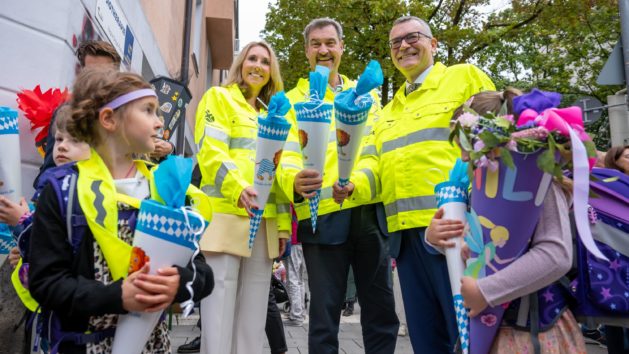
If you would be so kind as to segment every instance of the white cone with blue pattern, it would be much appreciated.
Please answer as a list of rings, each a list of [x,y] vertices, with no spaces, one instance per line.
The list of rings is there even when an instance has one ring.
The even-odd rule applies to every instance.
[[[449,279],[454,301],[454,305],[463,353],[467,353],[467,347],[469,343],[469,319],[467,315],[467,311],[463,306],[460,288],[465,266],[461,258],[462,237],[456,237],[451,240],[456,243],[454,247],[444,248],[448,270]],[[437,201],[438,208],[443,208],[444,212],[443,219],[459,220],[465,224],[468,201],[468,186],[454,181],[446,181],[435,186],[435,194]]]
[[[285,120],[278,120],[258,119],[259,124],[256,145],[256,153],[254,174],[253,181],[254,188],[257,193],[256,202],[259,208],[258,210],[252,210],[253,216],[250,218],[249,249],[252,249],[257,232],[262,220],[262,216],[268,200],[275,178],[276,172],[291,125]]]
[[[187,215],[180,209],[172,209],[151,200],[146,200],[142,202],[137,219],[133,242],[133,246],[141,248],[150,259],[150,269],[149,274],[156,274],[158,269],[175,265],[186,267],[192,257],[206,224],[199,216]],[[140,354],[158,322],[163,312],[145,313],[131,313],[119,316],[115,335],[112,346],[112,354]]]
[[[304,168],[316,170],[322,175],[324,171],[326,152],[330,137],[330,127],[333,110],[333,104],[319,101],[309,101],[294,104],[300,137],[300,143],[302,147],[302,151]],[[313,233],[316,229],[316,223],[320,197],[320,190],[318,190],[316,196],[308,200],[309,204]]]
[[[8,107],[0,107],[0,148],[0,188],[0,195],[7,198],[16,203],[18,203],[22,195],[21,160],[20,151],[19,135],[18,112]],[[0,227],[0,265],[4,262],[11,248],[15,246],[11,233],[6,225],[2,224]]]

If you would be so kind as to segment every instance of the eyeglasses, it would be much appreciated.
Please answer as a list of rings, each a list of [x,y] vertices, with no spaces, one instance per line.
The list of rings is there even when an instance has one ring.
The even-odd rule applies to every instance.
[[[428,39],[432,39],[433,38],[420,32],[411,32],[413,33],[409,33],[404,36],[393,39],[389,41],[389,46],[393,49],[397,49],[402,45],[402,41],[404,41],[408,44],[412,44],[418,41],[419,41],[422,36],[428,38]]]

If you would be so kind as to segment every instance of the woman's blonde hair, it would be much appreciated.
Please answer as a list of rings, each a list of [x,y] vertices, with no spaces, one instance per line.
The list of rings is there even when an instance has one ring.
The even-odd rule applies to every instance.
[[[254,41],[249,43],[248,43],[234,60],[225,81],[223,82],[223,86],[228,86],[234,83],[238,85],[246,98],[248,98],[248,88],[242,76],[242,67],[250,49],[256,46],[264,47],[269,52],[270,60],[270,78],[268,83],[261,90],[258,97],[267,105],[269,104],[271,98],[275,93],[283,90],[283,85],[278,60],[271,46],[266,41]],[[255,104],[260,108],[258,103]]]

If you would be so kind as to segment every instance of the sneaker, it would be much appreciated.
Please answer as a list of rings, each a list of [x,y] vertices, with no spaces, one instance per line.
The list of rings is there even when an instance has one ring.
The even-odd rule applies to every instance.
[[[297,327],[299,327],[303,325],[303,321],[302,320],[292,319],[288,319],[284,321],[283,320],[283,324],[286,326]]]
[[[586,344],[589,343],[594,343],[606,347],[607,343],[606,344],[606,339],[604,335],[601,331],[597,329],[592,329],[594,330],[586,330],[582,331]]]
[[[407,335],[408,333],[406,325],[402,324],[400,324],[397,335],[403,337]]]
[[[200,351],[200,341],[201,337],[199,336],[198,336],[190,342],[186,344],[179,346],[177,350],[177,353],[199,353]]]
[[[344,317],[348,317],[353,315],[354,311],[354,302],[347,302],[347,305],[345,309],[342,314]]]

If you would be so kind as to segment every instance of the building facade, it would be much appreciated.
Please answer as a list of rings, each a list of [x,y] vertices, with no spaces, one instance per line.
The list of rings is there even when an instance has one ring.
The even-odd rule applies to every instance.
[[[4,1],[0,9],[0,39],[3,54],[0,58],[0,105],[17,109],[16,94],[23,89],[31,89],[40,84],[42,89],[71,87],[79,67],[74,53],[81,41],[97,39],[110,41],[123,59],[121,70],[136,72],[149,81],[156,76],[166,76],[177,80],[181,79],[186,0],[156,0],[30,0],[26,1]],[[199,99],[210,86],[217,85],[224,74],[229,68],[236,50],[237,10],[238,0],[192,0],[192,5],[189,55],[188,86],[193,97],[186,111],[186,153],[194,153],[198,150],[193,141],[194,116]],[[35,148],[34,139],[36,133],[31,133],[28,120],[20,116],[20,144],[22,160],[23,195],[28,196],[32,195],[31,183],[36,176],[42,159]]]

